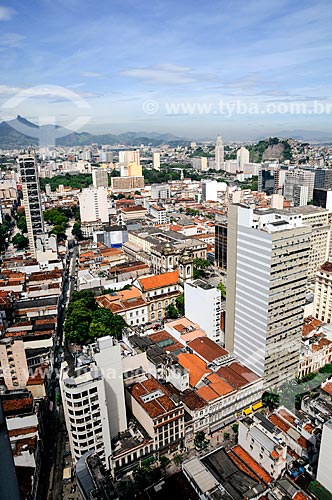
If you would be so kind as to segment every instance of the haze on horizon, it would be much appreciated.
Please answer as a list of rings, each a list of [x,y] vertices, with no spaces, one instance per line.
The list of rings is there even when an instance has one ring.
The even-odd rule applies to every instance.
[[[225,139],[252,139],[263,134],[268,135],[287,130],[320,130],[332,134],[331,106],[332,38],[331,34],[332,6],[328,0],[304,1],[295,0],[209,1],[203,4],[196,0],[173,1],[92,0],[15,0],[0,4],[0,58],[2,70],[0,89],[0,119],[10,119],[19,114],[36,123],[47,123],[53,119],[58,124],[70,128],[75,117],[86,116],[90,119],[82,129],[96,133],[119,133],[127,131],[168,132],[184,137],[198,138],[215,137],[220,131]]]

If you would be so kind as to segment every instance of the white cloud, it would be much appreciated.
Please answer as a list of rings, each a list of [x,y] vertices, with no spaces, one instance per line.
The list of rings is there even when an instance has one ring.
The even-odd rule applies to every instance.
[[[81,72],[81,76],[91,78],[98,78],[102,76],[102,74],[97,72],[92,72],[88,71],[86,72]]]
[[[191,70],[187,67],[170,64],[166,64],[164,65],[159,65],[154,67],[138,68],[134,68],[121,71],[119,75],[144,80],[150,82],[158,83],[175,84],[182,84],[191,83],[195,81],[195,75],[191,74]]]
[[[0,6],[0,21],[6,21],[11,19],[16,13],[17,12],[13,9],[8,7],[2,6]]]
[[[18,87],[14,87],[5,85],[0,85],[0,95],[12,95],[22,91],[23,89]]]
[[[15,48],[20,46],[22,42],[26,37],[17,33],[5,33],[0,35],[0,46],[4,47]]]

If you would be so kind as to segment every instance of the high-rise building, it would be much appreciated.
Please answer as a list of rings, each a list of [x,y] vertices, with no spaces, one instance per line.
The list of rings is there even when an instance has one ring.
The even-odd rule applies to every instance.
[[[285,381],[296,377],[300,353],[304,305],[306,298],[306,289],[310,243],[311,227],[303,226],[301,215],[288,215],[275,210],[257,211],[232,204],[228,213],[227,290],[225,344],[227,350],[233,351],[240,361],[259,375],[264,377],[265,387],[278,386]]]
[[[144,189],[144,176],[131,176],[129,177],[111,177],[111,187],[113,193],[120,192],[128,192],[137,190]]]
[[[227,271],[227,221],[219,221],[221,222],[216,222],[215,227],[215,260],[218,267],[223,271]]]
[[[321,189],[331,190],[332,188],[332,169],[328,169],[318,168],[320,169],[315,169],[311,170],[315,173],[315,177],[314,188]]]
[[[224,148],[222,138],[223,137],[219,136],[217,138],[215,149],[215,168],[216,170],[220,170],[224,169]]]
[[[286,213],[292,216],[297,215],[301,216],[303,225],[309,225],[312,229],[310,240],[310,248],[308,270],[308,279],[314,279],[318,268],[328,259],[330,246],[330,236],[331,230],[329,222],[329,210],[324,209],[309,205],[287,209]]]
[[[170,198],[170,187],[168,183],[163,183],[161,184],[152,184],[151,187],[151,198],[154,199],[166,199]]]
[[[306,206],[308,202],[308,186],[298,185],[294,185],[293,190],[293,202],[295,207],[297,207]]]
[[[137,150],[127,151],[119,151],[119,163],[135,163],[140,166],[140,152],[137,148]]]
[[[292,171],[287,171],[285,175],[284,191],[284,195],[286,199],[294,203],[294,186],[308,186],[308,202],[311,202],[313,199],[313,194],[315,178],[315,173],[308,170],[297,169]]]
[[[196,170],[204,172],[208,171],[209,167],[208,162],[208,158],[203,156],[192,157],[192,167]]]
[[[74,369],[68,366],[67,362],[62,363],[60,375],[60,387],[62,395],[64,414],[73,458],[77,461],[87,451],[95,450],[98,454],[106,467],[110,468],[111,446],[111,439],[127,429],[127,425],[123,379],[121,360],[121,349],[119,344],[115,344],[111,336],[98,339],[96,343],[86,347],[82,354],[76,358],[76,365]]]
[[[208,338],[218,343],[224,343],[224,341],[220,326],[221,312],[221,293],[218,289],[206,282],[200,279],[190,282],[186,282],[184,287],[185,305],[185,317],[194,323],[199,324],[202,329],[206,332]]]
[[[31,252],[35,257],[36,253],[36,249],[35,244],[36,236],[44,232],[42,209],[40,194],[40,190],[35,156],[29,154],[22,154],[18,158],[19,169],[22,183],[23,203],[25,209],[25,213],[28,232],[29,246]]]
[[[313,202],[314,206],[325,208],[329,210],[329,212],[332,212],[332,189],[316,188],[314,189]]]
[[[240,171],[243,171],[244,167],[244,165],[249,163],[249,159],[250,155],[249,154],[249,150],[242,146],[237,152],[237,166]]]
[[[153,155],[153,167],[154,169],[159,171],[160,169],[160,153],[158,152],[154,152]]]
[[[101,168],[97,168],[92,170],[92,175],[93,187],[96,188],[103,187],[107,188],[108,186],[108,174],[106,169]]]
[[[322,486],[332,493],[332,479],[331,470],[332,448],[332,419],[331,419],[324,423],[321,441],[318,463],[317,475],[317,479]]]
[[[102,223],[108,223],[109,221],[108,209],[107,194],[107,189],[104,187],[99,187],[97,188],[86,188],[78,195],[79,199],[80,211],[80,215],[82,223],[99,221]]]
[[[332,323],[332,262],[326,261],[320,268],[317,272],[316,277],[315,285],[314,304],[314,314],[316,318],[325,323]]]
[[[218,182],[215,180],[202,180],[202,197],[203,201],[217,201],[218,199],[218,193],[221,192],[225,192],[227,189],[227,184],[223,182]]]

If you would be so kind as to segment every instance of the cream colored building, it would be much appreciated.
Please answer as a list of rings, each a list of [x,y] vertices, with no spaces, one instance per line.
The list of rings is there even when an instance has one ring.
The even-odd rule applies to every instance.
[[[25,388],[29,377],[28,369],[24,347],[24,343],[23,340],[13,340],[9,338],[0,341],[0,378],[3,377],[6,386],[8,390],[12,390],[16,388]]]
[[[332,319],[332,262],[327,261],[321,266],[316,275],[315,289],[314,300],[314,314],[316,318],[325,323],[330,323]]]
[[[172,451],[182,446],[182,442],[185,434],[184,427],[184,408],[182,402],[175,402],[165,390],[159,382],[151,376],[143,376],[141,380],[128,387],[126,393],[126,398],[127,404],[133,415],[140,423],[147,432],[154,440],[154,446],[159,452]]]

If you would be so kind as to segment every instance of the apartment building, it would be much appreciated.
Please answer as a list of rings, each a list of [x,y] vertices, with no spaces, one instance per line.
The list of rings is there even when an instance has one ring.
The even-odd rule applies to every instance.
[[[185,307],[185,316],[191,321],[200,325],[200,326],[206,333],[208,338],[218,343],[224,343],[223,333],[221,330],[221,320],[222,300],[220,291],[216,288],[203,280],[199,279],[192,282],[186,282],[184,287]]]
[[[328,491],[332,492],[332,479],[330,467],[332,440],[332,418],[328,421],[324,423],[320,451],[319,455],[317,475],[317,479]]]
[[[330,323],[332,319],[332,262],[327,261],[321,266],[316,275],[315,287],[314,300],[314,314],[317,319],[325,323]]]
[[[236,205],[230,207],[228,225],[228,262],[226,318],[226,349],[233,352],[240,361],[264,379],[265,387],[277,386],[297,375],[300,350],[310,247],[311,227],[302,225],[301,215],[289,215],[272,210],[256,211]]]
[[[261,466],[275,479],[279,478],[287,466],[287,447],[286,443],[283,439],[282,431],[260,413],[256,413],[253,417],[248,417],[239,421],[238,438],[238,444]]]
[[[16,388],[25,388],[29,377],[27,362],[23,340],[15,340],[12,338],[6,338],[1,340],[0,341],[0,377],[4,379],[5,386],[9,390]]]
[[[77,461],[87,451],[95,450],[108,470],[111,466],[111,439],[127,429],[127,425],[124,394],[120,348],[111,337],[102,337],[96,343],[86,347],[81,356],[77,357],[75,366],[70,366],[67,362],[61,363],[60,384],[66,425],[69,436],[70,446],[73,458]]]
[[[141,380],[127,387],[126,392],[126,398],[128,406],[135,417],[154,440],[155,448],[161,452],[166,450],[173,451],[183,446],[184,432],[184,408],[181,402],[177,403],[165,390],[163,386],[155,379],[151,375],[143,376]]]

